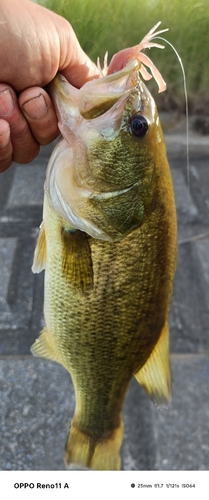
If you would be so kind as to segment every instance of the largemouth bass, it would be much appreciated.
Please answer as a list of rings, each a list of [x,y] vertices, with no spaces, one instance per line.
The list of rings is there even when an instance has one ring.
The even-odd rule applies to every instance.
[[[124,399],[133,374],[157,405],[170,399],[170,377],[168,317],[176,263],[176,214],[172,183],[160,121],[154,100],[139,75],[147,79],[151,77],[144,65],[149,66],[162,91],[165,87],[161,75],[141,50],[155,44],[149,41],[155,34],[155,27],[139,45],[116,54],[99,78],[86,83],[80,90],[74,88],[60,75],[56,76],[50,87],[50,92],[56,108],[62,138],[51,155],[46,175],[43,220],[34,256],[33,271],[38,272],[45,268],[45,297],[44,310],[46,326],[32,348],[33,354],[61,363],[71,375],[75,391],[76,405],[66,446],[65,460],[67,465],[75,463],[99,470],[118,470],[120,466],[120,452],[123,436],[122,410]]]

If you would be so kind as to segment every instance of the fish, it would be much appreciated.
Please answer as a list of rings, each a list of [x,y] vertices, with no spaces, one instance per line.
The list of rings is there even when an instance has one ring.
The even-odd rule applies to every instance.
[[[43,218],[35,250],[32,270],[35,274],[45,269],[44,316],[46,325],[30,350],[33,354],[59,363],[70,373],[74,387],[76,403],[65,450],[65,465],[76,464],[94,470],[119,470],[121,466],[121,447],[123,439],[123,403],[133,375],[158,407],[170,400],[171,386],[168,318],[176,266],[177,242],[177,225],[174,192],[163,134],[155,102],[144,82],[154,76],[161,93],[166,86],[160,73],[142,50],[154,46],[163,47],[150,40],[164,30],[156,32],[159,22],[138,45],[114,55],[108,67],[106,56],[103,71],[98,60],[99,77],[85,83],[81,89],[75,88],[59,73],[50,84],[49,91],[55,107],[62,137],[52,153],[47,169],[44,190]]]

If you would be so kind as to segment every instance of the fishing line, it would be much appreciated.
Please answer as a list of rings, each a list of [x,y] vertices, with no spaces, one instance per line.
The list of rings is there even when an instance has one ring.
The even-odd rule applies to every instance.
[[[158,36],[157,36],[152,39],[159,39],[167,43],[173,50],[176,55],[178,60],[181,67],[183,78],[184,91],[185,99],[185,104],[186,124],[186,153],[187,173],[187,177],[188,191],[189,189],[189,171],[190,167],[189,162],[189,119],[188,102],[188,98],[186,80],[186,76],[183,64],[180,56],[174,46],[166,39],[162,37]]]

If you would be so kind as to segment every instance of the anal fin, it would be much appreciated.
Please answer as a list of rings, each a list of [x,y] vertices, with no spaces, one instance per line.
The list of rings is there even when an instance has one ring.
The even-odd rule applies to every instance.
[[[169,345],[169,333],[168,322],[166,321],[158,341],[153,350],[150,356],[144,366],[136,373],[134,375],[139,383],[143,386],[145,390],[157,406],[164,405],[170,401],[171,397],[171,381],[170,368]]]
[[[39,233],[35,250],[33,263],[32,268],[33,273],[40,273],[41,271],[45,269],[46,261],[46,242],[45,231],[43,222],[42,222]]]
[[[55,348],[55,347],[50,337],[50,335],[47,329],[48,328],[44,328],[40,334],[40,335],[32,346],[31,351],[34,356],[41,357],[54,361],[59,362],[60,364],[60,360]]]

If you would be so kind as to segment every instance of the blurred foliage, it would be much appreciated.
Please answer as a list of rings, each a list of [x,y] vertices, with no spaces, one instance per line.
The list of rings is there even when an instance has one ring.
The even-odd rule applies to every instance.
[[[101,0],[40,0],[39,2],[69,20],[74,29],[82,47],[95,62],[98,55],[102,61],[105,53],[108,49],[109,61],[113,54],[126,47],[138,44],[148,31],[160,20],[162,29],[169,28],[168,32],[163,34],[168,41],[173,44],[183,62],[185,70],[190,107],[190,111],[195,111],[204,102],[208,102],[209,70],[209,0],[155,0]],[[183,109],[185,104],[182,72],[177,58],[170,45],[166,45],[164,51],[154,48],[150,50],[149,55],[157,66],[167,84],[167,91],[157,98],[161,108],[172,108]],[[151,82],[149,88],[156,98],[157,89],[155,83]],[[201,110],[206,111],[203,104]]]

